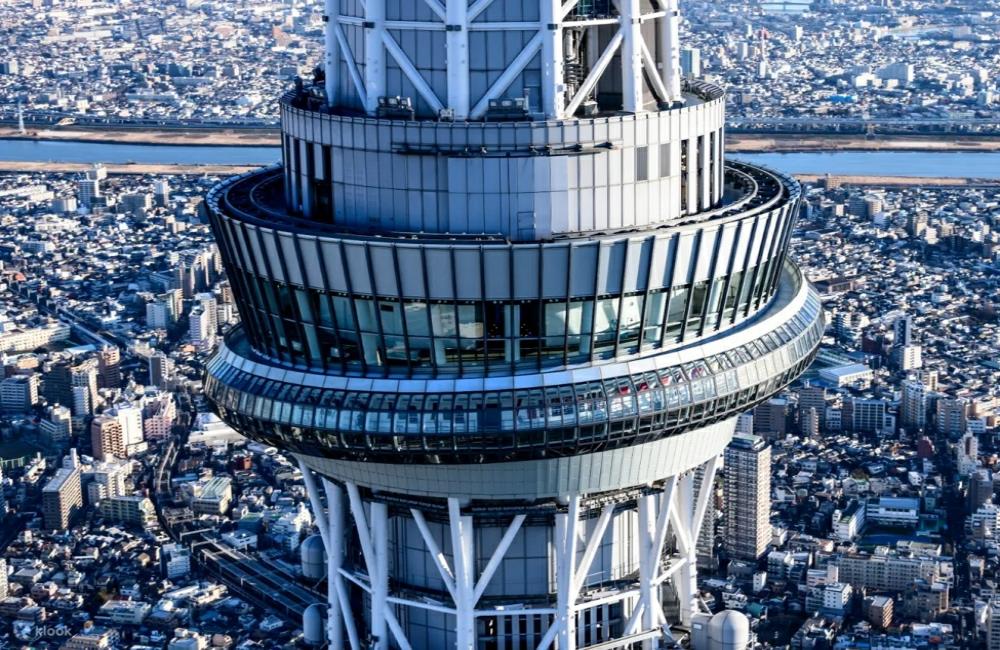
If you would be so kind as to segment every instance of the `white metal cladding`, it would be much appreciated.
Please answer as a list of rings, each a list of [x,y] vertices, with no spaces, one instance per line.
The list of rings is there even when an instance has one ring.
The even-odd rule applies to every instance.
[[[665,477],[680,474],[722,453],[731,440],[735,425],[735,418],[699,429],[644,444],[594,453],[547,459],[484,464],[452,465],[446,466],[432,465],[376,463],[303,456],[304,462],[317,472],[378,490],[393,491],[423,497],[448,497],[493,500],[516,499],[532,500],[556,497],[571,493],[592,493],[616,490],[660,480]]]
[[[230,263],[247,272],[269,280],[317,289],[396,299],[469,300],[496,300],[587,297],[664,289],[728,275],[729,256],[734,253],[733,270],[737,272],[785,255],[784,247],[779,245],[795,218],[792,202],[763,213],[677,227],[664,232],[652,231],[589,239],[577,239],[540,243],[478,243],[420,244],[401,239],[361,239],[281,231],[244,224],[215,209],[215,217],[227,227],[219,232],[234,253]],[[298,264],[282,264],[282,260],[301,260],[304,275]]]
[[[397,231],[483,233],[501,233],[515,239],[542,239],[554,234],[635,227],[668,222],[716,206],[723,197],[723,159],[724,101],[720,90],[709,101],[693,100],[688,106],[671,110],[564,122],[518,123],[456,123],[408,122],[328,115],[282,104],[283,127],[293,155],[285,155],[285,170],[291,208],[311,218],[349,226]],[[687,148],[686,163],[682,164],[682,149]]]
[[[619,0],[601,10],[579,0],[340,0],[326,0],[325,73],[324,91],[331,106],[374,113],[382,96],[402,96],[412,98],[418,117],[437,117],[443,107],[450,109],[458,120],[485,116],[490,100],[525,97],[532,113],[552,118],[572,117],[585,101],[597,101],[603,109],[638,112],[661,103],[669,104],[681,100],[677,0],[655,4],[647,0]]]

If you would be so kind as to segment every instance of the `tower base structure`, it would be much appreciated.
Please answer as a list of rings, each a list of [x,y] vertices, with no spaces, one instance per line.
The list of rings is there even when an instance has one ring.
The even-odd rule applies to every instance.
[[[330,648],[475,649],[483,647],[570,650],[580,648],[656,648],[673,635],[670,620],[686,628],[698,612],[696,543],[714,492],[714,478],[721,446],[732,434],[736,420],[729,420],[686,434],[707,439],[701,450],[708,458],[689,471],[631,488],[593,494],[570,493],[557,498],[521,502],[468,500],[452,497],[429,499],[371,490],[352,482],[339,482],[315,473],[306,457],[299,459],[327,552],[328,630]],[[703,473],[697,489],[695,478],[699,471]]]

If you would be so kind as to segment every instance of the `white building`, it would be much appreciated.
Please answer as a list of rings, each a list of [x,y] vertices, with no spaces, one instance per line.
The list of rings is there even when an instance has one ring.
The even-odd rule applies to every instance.
[[[165,577],[171,580],[188,576],[191,571],[191,563],[190,550],[185,546],[178,544],[166,544],[161,549],[161,562]]]
[[[848,542],[852,541],[860,534],[864,527],[866,522],[866,507],[864,501],[853,501],[848,507],[842,510],[835,510],[833,516],[833,528],[836,540]]]

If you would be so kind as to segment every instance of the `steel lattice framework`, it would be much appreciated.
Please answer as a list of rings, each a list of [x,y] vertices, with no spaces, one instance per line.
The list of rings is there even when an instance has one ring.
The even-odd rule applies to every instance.
[[[582,0],[541,0],[539,22],[489,22],[477,20],[498,0],[420,0],[430,9],[435,19],[426,21],[386,20],[386,0],[360,0],[364,16],[339,16],[336,0],[326,0],[325,61],[325,93],[336,104],[339,72],[344,62],[356,96],[369,114],[376,112],[379,97],[385,95],[386,63],[391,57],[435,113],[448,108],[457,120],[483,118],[491,100],[501,96],[535,56],[542,55],[542,111],[546,118],[559,120],[574,115],[608,71],[617,54],[621,65],[623,110],[634,113],[643,109],[643,87],[650,85],[658,100],[669,105],[682,101],[680,64],[678,0],[658,0],[656,10],[642,11],[640,0],[612,0],[618,16],[585,18],[571,15]],[[477,101],[473,99],[470,87],[469,32],[531,31],[534,35]],[[394,33],[412,31],[435,31],[447,33],[447,95],[440,97],[400,45]],[[586,49],[590,70],[581,85],[570,95],[565,91],[563,34],[566,29],[590,31],[609,26],[615,28],[611,40],[601,49],[595,43]],[[363,72],[344,33],[343,25],[362,26],[366,31]],[[655,56],[643,34],[642,25],[657,23],[658,47]]]

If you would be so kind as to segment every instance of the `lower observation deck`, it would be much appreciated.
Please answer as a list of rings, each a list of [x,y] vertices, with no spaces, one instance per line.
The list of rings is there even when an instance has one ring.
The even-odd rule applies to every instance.
[[[254,353],[239,329],[230,334],[217,356],[210,363],[206,390],[228,422],[255,439],[311,457],[348,462],[426,464],[467,464],[563,457],[634,446],[690,432],[731,418],[769,397],[795,377],[812,361],[823,333],[822,309],[817,295],[790,261],[783,271],[778,293],[766,309],[734,329],[661,354],[639,360],[578,369],[502,378],[439,380],[397,380],[332,376],[285,369]]]

